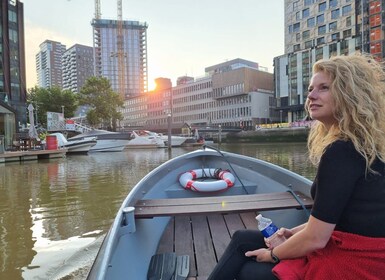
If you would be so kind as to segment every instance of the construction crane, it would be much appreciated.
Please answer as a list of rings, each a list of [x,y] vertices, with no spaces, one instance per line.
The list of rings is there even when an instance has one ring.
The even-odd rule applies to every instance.
[[[123,29],[122,8],[122,0],[117,0],[117,47],[118,69],[118,83],[119,93],[123,100],[126,98],[125,83],[125,62],[124,41]]]
[[[101,17],[101,11],[100,4],[100,0],[95,0],[95,15],[94,13],[95,19],[100,19]]]

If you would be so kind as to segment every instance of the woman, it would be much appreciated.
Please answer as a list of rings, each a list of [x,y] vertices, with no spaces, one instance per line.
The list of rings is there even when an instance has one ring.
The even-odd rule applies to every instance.
[[[225,253],[212,273],[209,279],[339,279],[385,279],[385,117],[385,74],[380,64],[368,56],[355,54],[351,56],[339,56],[316,62],[313,67],[313,73],[305,106],[310,116],[316,122],[312,125],[308,140],[308,146],[311,161],[318,166],[317,174],[311,189],[314,205],[307,223],[291,229],[280,228],[279,233],[287,238],[285,242],[274,248],[266,247],[262,236],[255,231],[239,231],[233,237]]]

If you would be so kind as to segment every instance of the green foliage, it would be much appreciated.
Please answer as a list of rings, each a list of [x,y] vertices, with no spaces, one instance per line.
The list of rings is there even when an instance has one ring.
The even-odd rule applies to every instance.
[[[58,87],[52,87],[47,89],[36,86],[28,90],[27,97],[27,103],[32,103],[37,113],[38,122],[45,128],[47,124],[47,112],[54,112],[61,113],[64,107],[64,117],[67,118],[73,117],[78,106],[78,99],[76,94],[69,90],[62,90]]]
[[[80,105],[88,105],[90,109],[87,114],[87,121],[92,125],[97,125],[101,124],[105,127],[111,128],[112,130],[116,131],[117,121],[124,119],[121,113],[117,111],[119,108],[123,108],[124,103],[119,94],[113,91],[110,84],[109,80],[103,77],[92,77],[87,80],[85,84],[82,88],[79,95],[79,101]]]

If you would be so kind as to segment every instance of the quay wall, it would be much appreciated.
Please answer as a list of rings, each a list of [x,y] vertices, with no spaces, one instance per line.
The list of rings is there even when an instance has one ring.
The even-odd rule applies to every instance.
[[[234,133],[228,133],[222,140],[223,142],[230,143],[236,142],[247,143],[252,143],[283,142],[306,142],[309,132],[309,128],[305,127],[295,127],[291,128],[277,128],[261,129],[253,131],[242,131]]]

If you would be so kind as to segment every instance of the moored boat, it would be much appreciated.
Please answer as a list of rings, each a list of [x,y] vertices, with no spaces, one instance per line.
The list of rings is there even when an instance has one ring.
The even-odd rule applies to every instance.
[[[135,130],[131,132],[132,138],[126,146],[126,148],[158,148],[165,147],[165,144],[158,134],[150,131],[144,130]]]
[[[72,141],[68,141],[62,133],[51,133],[50,135],[56,136],[57,141],[58,145],[59,148],[63,148],[67,149],[67,153],[88,153],[92,147],[96,145],[97,143],[96,137],[90,137],[82,139]]]
[[[99,130],[95,129],[75,136],[67,139],[69,142],[78,140],[83,139],[88,139],[91,137],[96,137],[97,141],[95,146],[91,147],[90,152],[112,152],[123,151],[126,146],[132,138],[129,133],[115,132],[108,131],[104,130]]]
[[[170,275],[179,275],[174,279],[206,279],[220,257],[235,230],[245,228],[257,228],[255,217],[257,211],[269,217],[279,226],[290,227],[305,222],[307,218],[307,207],[311,207],[310,191],[311,181],[290,171],[267,162],[241,155],[219,151],[212,148],[205,148],[188,153],[170,160],[151,171],[132,189],[124,201],[101,247],[87,279],[171,279]]]

